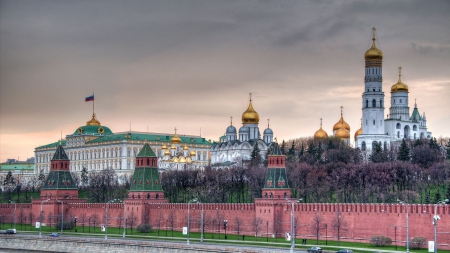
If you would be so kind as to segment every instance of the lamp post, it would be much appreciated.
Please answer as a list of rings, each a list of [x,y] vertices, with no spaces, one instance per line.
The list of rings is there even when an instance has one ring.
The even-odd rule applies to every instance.
[[[203,243],[204,235],[204,205],[205,204],[201,203],[202,208],[201,215],[201,235],[200,242]]]
[[[405,202],[398,199],[397,198],[398,203],[403,204],[401,205],[405,205],[406,211],[406,248],[407,246],[406,250],[406,253],[409,253],[409,220],[408,207],[408,203]]]
[[[40,218],[39,229],[40,229],[39,231],[39,235],[41,238],[42,234],[42,228],[41,230],[42,224],[42,204],[45,202],[49,201],[51,199],[46,199],[48,200],[45,200],[41,202],[40,211],[40,215],[39,220]]]
[[[269,221],[266,221],[266,230],[267,228],[266,237],[266,242],[268,242],[268,227]]]
[[[441,204],[446,204],[449,200],[450,199],[445,199],[445,200],[437,202],[435,205],[434,212],[433,220],[432,224],[434,225],[434,253],[437,253],[437,222],[440,218],[437,214],[437,206]]]
[[[126,236],[126,209],[125,202],[123,203],[124,205],[124,224],[123,235],[122,235],[124,239]]]
[[[14,202],[10,200],[9,199],[9,204],[15,203],[13,204],[15,205],[14,212],[14,229],[16,229],[16,202]]]
[[[286,201],[289,203],[291,203],[291,243],[290,252],[292,253],[294,251],[295,245],[295,236],[294,219],[294,201],[290,201],[292,200],[286,198]],[[302,201],[302,197],[295,202],[300,203]]]
[[[223,221],[225,233],[225,239],[227,239],[226,231],[228,220],[225,220]]]
[[[63,202],[57,199],[56,200],[56,201],[61,203],[62,205],[62,207],[61,212],[62,210],[61,217],[61,224],[60,222],[61,230],[61,234],[63,234],[63,221],[64,215]]]
[[[190,241],[190,203],[193,202],[191,203],[196,203],[198,202],[196,198],[194,198],[194,199],[188,202],[188,215],[187,232],[187,245],[189,245]]]
[[[327,224],[325,224],[326,232],[326,239],[325,237],[326,241],[326,246],[327,244]]]
[[[390,227],[394,227],[395,232],[394,236],[395,240],[394,238],[395,244],[395,248],[397,252],[397,228],[398,226],[393,225],[389,225]]]

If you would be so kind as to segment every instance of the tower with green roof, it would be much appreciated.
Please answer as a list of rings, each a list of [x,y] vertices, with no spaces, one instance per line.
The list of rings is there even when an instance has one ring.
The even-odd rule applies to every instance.
[[[158,161],[157,157],[147,142],[146,142],[136,157],[136,166],[131,184],[130,190],[128,194],[128,200],[141,200],[159,202],[168,202],[164,198],[164,194],[161,183],[158,170]]]
[[[262,190],[262,199],[283,199],[290,198],[291,193],[287,179],[285,166],[286,164],[286,157],[282,154],[277,142],[273,142],[273,152],[268,157],[268,166],[266,175],[264,188]]]
[[[75,184],[70,171],[70,161],[67,155],[60,142],[51,160],[50,172],[46,179],[44,184],[41,189],[40,195],[41,199],[78,199],[78,189]]]

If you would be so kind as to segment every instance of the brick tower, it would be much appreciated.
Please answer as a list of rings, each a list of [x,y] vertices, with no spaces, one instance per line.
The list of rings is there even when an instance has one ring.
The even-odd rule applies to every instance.
[[[136,158],[136,166],[131,184],[130,190],[128,194],[128,200],[144,200],[147,202],[151,201],[154,202],[168,202],[164,198],[164,194],[160,180],[158,169],[158,162],[157,157],[147,142],[143,147],[140,151]]]
[[[70,170],[70,161],[63,148],[60,142],[51,161],[51,167],[50,172],[46,179],[44,184],[41,189],[40,196],[41,199],[78,199],[78,189],[75,184],[71,175]]]
[[[273,150],[272,154],[268,156],[268,167],[266,175],[265,184],[262,190],[262,199],[283,199],[290,198],[290,190],[287,179],[285,165],[286,157],[282,154],[277,142],[273,142]]]

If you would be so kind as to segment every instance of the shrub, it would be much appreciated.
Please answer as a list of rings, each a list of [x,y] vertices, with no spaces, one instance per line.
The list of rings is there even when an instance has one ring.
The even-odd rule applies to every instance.
[[[423,237],[417,237],[413,238],[410,242],[410,244],[411,248],[416,249],[420,249],[424,247],[426,243],[426,239]]]
[[[372,236],[370,240],[370,244],[377,247],[382,247],[387,245],[391,245],[392,243],[392,239],[388,237],[382,236]]]
[[[73,223],[70,221],[64,221],[63,224],[63,230],[71,230],[73,227]],[[55,225],[56,230],[57,229],[61,229],[59,220]]]
[[[151,232],[152,228],[150,224],[141,224],[137,226],[137,231],[141,232],[142,233],[147,233]]]

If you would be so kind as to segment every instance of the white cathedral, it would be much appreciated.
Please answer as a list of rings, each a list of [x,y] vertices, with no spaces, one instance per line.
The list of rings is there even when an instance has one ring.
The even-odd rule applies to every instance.
[[[355,135],[355,147],[359,147],[362,151],[371,150],[377,143],[381,143],[384,149],[389,149],[391,144],[400,142],[403,139],[412,140],[420,138],[425,138],[430,139],[432,135],[427,129],[425,113],[421,115],[417,107],[417,103],[415,103],[412,114],[410,114],[409,101],[408,95],[409,91],[408,86],[402,82],[401,75],[401,66],[399,69],[399,75],[398,82],[391,87],[391,106],[389,109],[389,114],[385,120],[384,116],[385,102],[384,93],[382,87],[382,66],[383,52],[376,47],[375,27],[373,28],[372,45],[370,49],[365,52],[365,84],[364,91],[362,95],[362,116],[361,129]]]
[[[251,97],[247,110],[242,115],[242,122],[243,126],[239,129],[239,139],[236,129],[231,121],[230,126],[227,127],[225,136],[220,137],[219,143],[213,143],[210,150],[211,158],[211,166],[217,168],[227,168],[235,166],[245,165],[245,163],[250,161],[252,152],[254,145],[258,145],[260,151],[260,155],[264,157],[269,149],[271,144],[273,143],[273,132],[269,126],[264,130],[262,140],[260,133],[258,123],[259,125],[259,115],[253,108]]]

